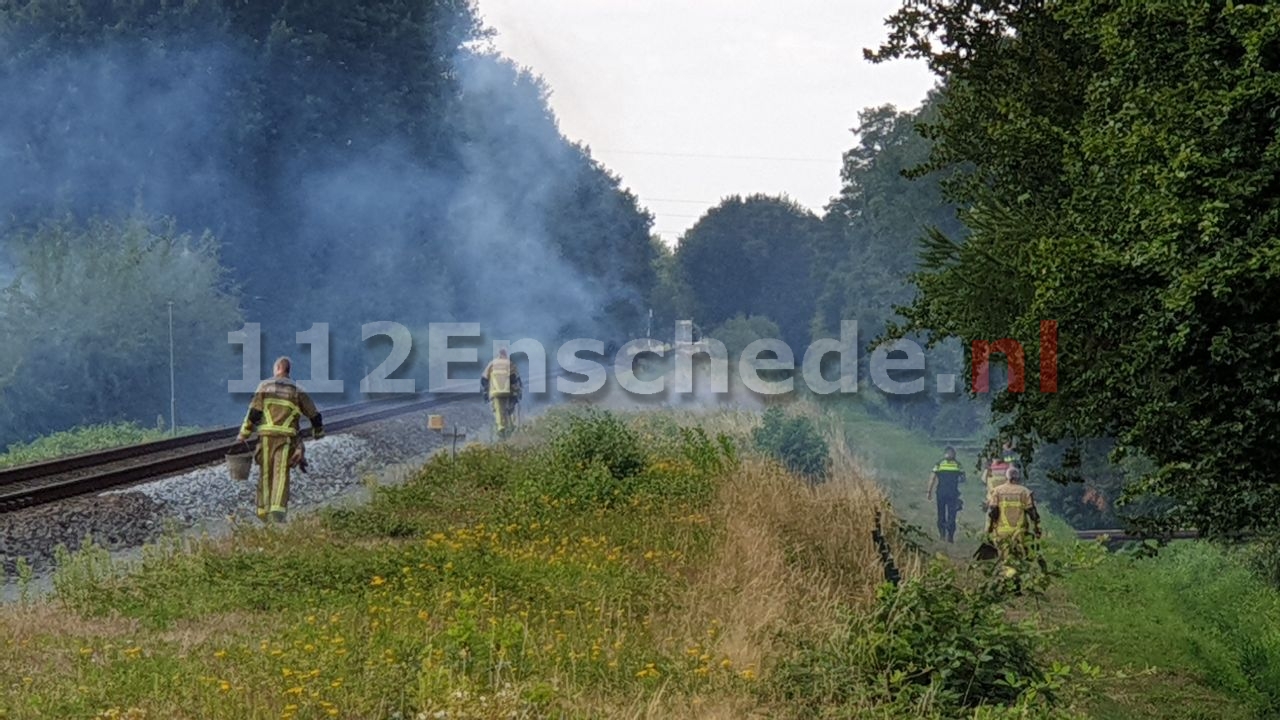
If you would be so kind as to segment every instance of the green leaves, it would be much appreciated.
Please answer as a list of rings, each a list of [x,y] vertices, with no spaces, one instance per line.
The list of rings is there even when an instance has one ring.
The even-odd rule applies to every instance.
[[[688,289],[692,315],[703,326],[716,327],[739,315],[764,315],[776,322],[783,338],[795,349],[807,346],[817,292],[812,276],[816,248],[823,242],[826,230],[819,218],[789,199],[757,195],[744,198],[730,197],[708,212],[682,239],[674,257],[681,277]]]
[[[197,386],[207,394],[226,393],[209,348],[225,347],[226,334],[241,323],[236,295],[219,261],[217,243],[209,234],[199,237],[178,233],[174,221],[135,215],[120,221],[94,219],[81,223],[69,218],[45,224],[29,235],[7,238],[17,261],[17,278],[0,299],[0,314],[15,328],[7,339],[8,351],[21,360],[8,379],[0,375],[0,418],[10,440],[62,429],[68,425],[118,418],[145,418],[148,423],[159,413],[168,415],[168,384],[142,381],[144,377],[167,377],[169,320],[168,303],[173,302],[175,356],[183,359],[181,370],[192,369],[192,358],[201,358],[202,385]],[[191,383],[186,383],[188,398],[198,395]]]
[[[1168,520],[1215,530],[1277,524],[1280,488],[1271,481],[1280,453],[1272,439],[1280,432],[1275,373],[1280,296],[1271,259],[1280,251],[1280,170],[1273,108],[1280,106],[1280,78],[1262,49],[1280,30],[1273,2],[1251,7],[1163,0],[1100,3],[1075,0],[1051,5],[1035,2],[909,3],[890,19],[890,37],[876,58],[924,56],[947,81],[932,161],[958,171],[948,187],[961,204],[971,234],[957,253],[931,238],[906,328],[968,339],[1012,337],[1033,348],[1036,323],[1052,318],[1062,327],[1057,396],[1001,394],[995,408],[1009,415],[1007,431],[1051,442],[1064,437],[1114,436],[1156,463],[1143,488],[1173,500]],[[998,266],[1002,282],[997,293],[968,281],[989,275]],[[1214,482],[1227,467],[1237,482]]]
[[[829,449],[826,441],[821,435],[811,419],[804,416],[787,416],[779,407],[771,407],[764,413],[762,424],[753,430],[752,439],[758,450],[772,457],[793,472],[813,481],[825,479],[830,463]]]
[[[864,613],[846,613],[837,629],[821,643],[800,642],[774,673],[774,690],[782,700],[794,704],[804,717],[849,717],[876,710],[876,717],[969,717],[976,708],[1010,706],[1037,713],[1052,708],[1058,690],[1072,671],[1061,666],[1047,667],[1037,659],[1040,638],[1030,626],[1011,622],[1003,615],[1002,596],[985,588],[969,589],[946,560],[934,560],[920,576],[912,578],[896,589],[881,587],[872,608]]]

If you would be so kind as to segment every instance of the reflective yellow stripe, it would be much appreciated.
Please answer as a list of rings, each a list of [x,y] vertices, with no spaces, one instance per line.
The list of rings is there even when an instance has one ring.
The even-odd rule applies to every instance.
[[[263,423],[259,431],[260,435],[286,435],[292,437],[296,435],[297,431],[294,427],[294,424],[301,414],[301,409],[294,403],[290,401],[276,398],[266,398],[264,402]],[[273,407],[284,407],[289,412],[282,425],[275,423],[271,411]]]
[[[288,443],[278,450],[278,456],[271,488],[270,508],[271,512],[284,512],[289,470],[288,463],[292,448]]]
[[[261,454],[259,462],[260,466],[259,470],[260,474],[257,496],[257,512],[259,516],[265,516],[269,502],[270,459],[269,454],[269,443],[265,441],[261,441],[259,447]]]
[[[509,360],[500,360],[494,360],[490,368],[489,381],[489,393],[491,397],[505,396],[511,394],[511,364]]]
[[[1000,516],[1000,525],[997,529],[997,533],[1003,536],[1008,535],[1012,535],[1022,530],[1025,526],[1025,515],[1017,526],[1009,522],[1007,509],[1023,509],[1023,503],[1021,499],[1009,500],[1001,499],[998,501]]]

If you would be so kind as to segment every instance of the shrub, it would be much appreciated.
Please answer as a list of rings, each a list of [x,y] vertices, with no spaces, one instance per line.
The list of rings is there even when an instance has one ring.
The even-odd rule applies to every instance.
[[[781,332],[777,324],[765,316],[745,316],[740,313],[709,333],[709,336],[723,343],[730,358],[738,358],[747,346],[760,339],[776,339],[781,337]]]
[[[780,408],[772,407],[764,413],[762,425],[753,431],[752,438],[757,449],[779,461],[792,471],[814,481],[824,479],[830,464],[829,448],[811,419],[801,416],[787,417]]]
[[[568,427],[551,440],[550,449],[556,462],[561,468],[583,470],[597,464],[616,481],[624,481],[640,473],[647,464],[646,454],[641,448],[638,437],[619,417],[609,412],[592,409],[582,414],[568,417]]]
[[[736,449],[730,439],[722,435],[713,440],[700,428],[685,428],[673,425],[655,432],[649,427],[643,435],[617,415],[594,409],[564,418],[546,446],[530,453],[519,467],[514,496],[522,505],[547,504],[557,507],[613,507],[642,496],[664,503],[707,500],[712,493],[714,477],[737,462]]]
[[[133,422],[85,426],[36,438],[28,443],[16,443],[9,446],[6,452],[0,455],[0,468],[54,459],[84,453],[163,439],[170,435],[165,429],[145,428]],[[184,434],[192,430],[183,430]]]
[[[830,712],[844,717],[851,711],[873,708],[895,716],[958,717],[965,711],[992,704],[1005,706],[1053,700],[1055,674],[1037,660],[1038,638],[1031,626],[1009,623],[1001,609],[1004,596],[987,584],[971,590],[958,583],[954,568],[938,559],[922,574],[896,588],[886,584],[880,589],[873,607],[865,613],[845,612],[836,631],[823,641],[797,640],[794,652],[779,665],[772,691],[784,701],[798,706],[800,716],[817,717]]]

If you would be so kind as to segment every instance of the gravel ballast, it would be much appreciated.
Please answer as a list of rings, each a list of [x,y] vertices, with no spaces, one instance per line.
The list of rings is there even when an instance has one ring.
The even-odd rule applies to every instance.
[[[222,464],[136,485],[0,515],[0,563],[11,577],[16,571],[17,558],[25,558],[39,573],[50,570],[55,548],[61,544],[74,551],[86,537],[92,537],[95,543],[112,551],[133,549],[157,538],[168,529],[182,530],[201,525],[205,520],[254,519],[258,469],[255,465],[248,481],[233,481]],[[434,451],[451,446],[455,427],[463,437],[458,442],[489,441],[491,418],[482,401],[463,401],[434,410],[446,418],[444,433],[427,430],[427,413],[415,413],[356,428],[306,443],[308,472],[292,471],[289,502],[291,515],[321,506],[361,488],[366,476],[384,467],[425,457]]]

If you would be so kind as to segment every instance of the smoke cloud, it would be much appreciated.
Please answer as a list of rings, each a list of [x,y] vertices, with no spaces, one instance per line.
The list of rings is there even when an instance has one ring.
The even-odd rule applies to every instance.
[[[142,40],[101,38],[55,50],[12,31],[0,41],[8,59],[0,62],[0,214],[0,282],[12,282],[15,270],[6,263],[13,238],[51,219],[153,215],[174,217],[182,231],[215,233],[228,274],[225,289],[240,296],[244,319],[264,326],[262,374],[276,353],[295,356],[295,376],[306,382],[311,364],[293,336],[319,322],[331,325],[331,369],[353,398],[362,373],[385,359],[388,345],[360,340],[362,323],[397,321],[413,330],[419,355],[396,376],[416,376],[425,388],[427,322],[479,322],[488,339],[534,337],[549,345],[568,336],[618,337],[636,328],[619,326],[619,318],[639,317],[645,284],[612,268],[626,262],[648,269],[645,253],[650,219],[606,172],[560,134],[539,82],[501,57],[456,47],[437,77],[420,78],[426,90],[407,94],[417,106],[368,105],[381,87],[343,62],[313,60],[293,46],[275,56],[242,35],[207,29]],[[190,421],[225,422],[242,399],[227,397],[226,382],[239,377],[239,350],[220,335],[204,337],[177,366]],[[122,367],[114,381],[155,385]],[[184,308],[175,307],[175,324],[183,325]]]

